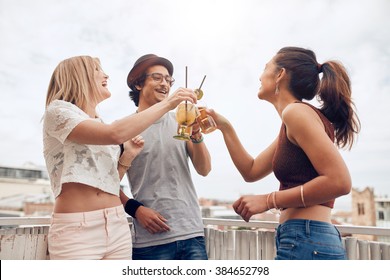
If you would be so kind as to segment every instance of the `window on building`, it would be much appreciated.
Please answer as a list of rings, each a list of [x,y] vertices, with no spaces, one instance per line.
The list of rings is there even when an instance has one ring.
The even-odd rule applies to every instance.
[[[358,215],[363,215],[365,214],[364,207],[364,203],[357,203],[358,213]]]
[[[43,178],[47,178],[47,176],[44,171],[40,170],[28,169],[20,168],[16,168],[0,167],[0,177],[6,178],[21,179],[29,179],[31,180]]]
[[[378,220],[384,220],[384,212],[382,211],[378,211]]]

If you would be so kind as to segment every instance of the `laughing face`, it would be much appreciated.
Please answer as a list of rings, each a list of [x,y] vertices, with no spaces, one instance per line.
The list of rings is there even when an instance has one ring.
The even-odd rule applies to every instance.
[[[265,66],[264,70],[259,79],[261,84],[261,85],[258,92],[258,98],[264,100],[268,100],[272,99],[275,95],[276,88],[277,70],[278,70],[274,60],[270,60]]]
[[[147,104],[147,106],[151,106],[167,98],[170,90],[170,85],[164,78],[159,81],[155,80],[151,74],[155,73],[162,74],[163,77],[169,76],[168,70],[163,66],[159,65],[155,65],[148,68],[146,74],[148,75],[144,83],[144,84],[140,90],[140,103]]]
[[[95,80],[97,84],[97,87],[99,91],[99,97],[101,97],[97,100],[100,102],[110,97],[112,95],[111,94],[107,87],[107,81],[109,77],[108,75],[104,73],[100,66],[97,65],[94,73],[95,77]]]

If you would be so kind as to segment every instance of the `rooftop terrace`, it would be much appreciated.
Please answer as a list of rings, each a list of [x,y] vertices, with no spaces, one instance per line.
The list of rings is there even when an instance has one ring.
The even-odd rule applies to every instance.
[[[207,252],[210,260],[272,260],[275,256],[275,247],[274,243],[275,229],[278,224],[277,222],[257,221],[251,221],[247,223],[241,220],[215,219],[204,218]],[[0,217],[0,239],[1,245],[0,256],[0,260],[49,259],[47,244],[47,237],[50,221],[50,217],[24,217],[20,218]],[[370,227],[335,225],[343,235],[343,240],[347,253],[348,259],[353,260],[390,260],[390,242],[384,242],[370,241],[355,237],[355,234],[360,235],[390,237],[390,228]],[[131,218],[129,218],[129,226],[131,226]]]

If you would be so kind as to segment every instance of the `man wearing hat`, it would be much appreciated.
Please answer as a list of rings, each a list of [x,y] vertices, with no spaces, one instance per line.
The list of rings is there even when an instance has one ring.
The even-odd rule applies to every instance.
[[[174,140],[173,135],[177,134],[177,123],[175,117],[175,112],[168,112],[141,134],[145,140],[144,148],[134,160],[127,173],[130,187],[133,197],[138,203],[133,210],[133,259],[170,260],[175,259],[180,260],[207,259],[204,236],[204,229],[197,194],[191,178],[189,163],[189,158],[198,174],[205,176],[211,171],[211,158],[197,124],[194,125],[191,141]],[[138,59],[128,74],[127,83],[130,88],[130,97],[138,108],[138,113],[167,98],[173,82],[173,65],[169,60],[152,54],[147,54]],[[180,87],[177,91],[183,91]]]

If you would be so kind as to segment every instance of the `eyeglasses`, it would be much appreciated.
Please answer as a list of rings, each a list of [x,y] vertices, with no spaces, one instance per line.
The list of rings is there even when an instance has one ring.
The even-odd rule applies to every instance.
[[[164,76],[163,74],[159,73],[152,73],[150,74],[146,74],[146,77],[150,76],[156,82],[161,83],[164,78],[166,82],[171,86],[172,86],[175,81],[176,80],[172,77],[168,75]]]

